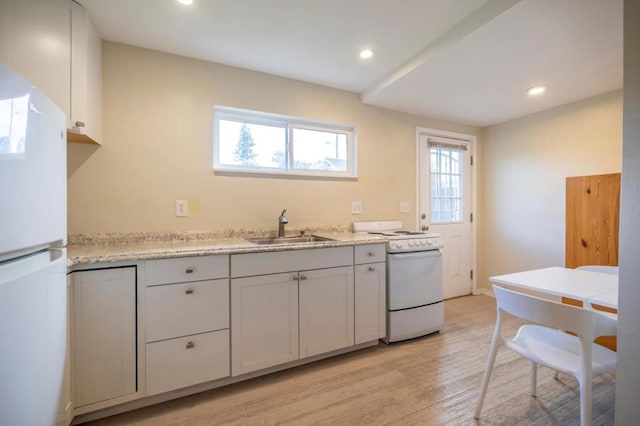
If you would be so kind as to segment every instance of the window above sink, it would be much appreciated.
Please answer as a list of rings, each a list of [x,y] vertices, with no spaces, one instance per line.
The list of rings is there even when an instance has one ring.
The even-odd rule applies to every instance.
[[[215,106],[214,111],[214,171],[249,173],[348,178],[357,178],[355,157],[356,147],[355,127],[327,123],[299,118],[219,106]]]

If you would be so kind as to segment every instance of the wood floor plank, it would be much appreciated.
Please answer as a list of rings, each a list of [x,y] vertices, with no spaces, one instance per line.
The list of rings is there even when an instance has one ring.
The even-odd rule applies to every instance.
[[[182,426],[221,425],[367,425],[579,425],[578,381],[568,375],[561,375],[559,381],[554,380],[552,371],[540,367],[538,373],[538,398],[529,396],[530,378],[530,363],[505,348],[499,352],[480,420],[476,422],[473,416],[495,319],[495,300],[486,296],[469,296],[445,301],[445,324],[440,333],[390,345],[381,345],[225,387],[96,421],[91,425]],[[593,379],[593,425],[610,425],[614,423],[614,403],[615,375],[601,375]],[[506,318],[504,325],[505,335],[515,333],[521,322],[513,318]]]

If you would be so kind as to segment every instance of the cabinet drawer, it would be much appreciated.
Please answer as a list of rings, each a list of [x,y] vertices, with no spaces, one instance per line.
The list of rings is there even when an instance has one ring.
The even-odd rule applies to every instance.
[[[373,263],[382,262],[386,260],[386,248],[385,244],[374,244],[372,245],[367,245],[355,246],[355,264]]]
[[[150,286],[162,284],[207,280],[228,277],[229,275],[229,265],[228,256],[224,255],[220,256],[206,256],[150,260],[145,262],[145,285]]]
[[[214,332],[151,343],[146,345],[146,395],[152,395],[201,383],[229,376],[230,366],[229,333],[228,329]]]
[[[339,247],[335,248],[324,248],[282,251],[262,253],[253,253],[232,255],[231,260],[231,267],[232,277],[240,277],[280,273],[291,271],[310,270],[353,265],[353,253],[351,247]]]
[[[149,342],[229,328],[229,279],[224,279],[147,287],[145,296],[146,315],[146,341]]]

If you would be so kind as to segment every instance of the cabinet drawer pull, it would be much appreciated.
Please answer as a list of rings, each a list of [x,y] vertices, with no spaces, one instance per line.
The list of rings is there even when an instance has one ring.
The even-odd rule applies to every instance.
[[[368,270],[371,272],[375,271],[376,269],[375,267],[371,266],[369,266]]]
[[[194,348],[195,345],[194,344],[192,341],[189,341],[186,345],[186,349],[189,349]]]
[[[190,267],[188,268],[186,268],[185,271],[186,274],[190,274],[194,272],[194,268]]]
[[[192,294],[194,293],[194,289],[192,288],[188,288],[185,290],[185,294]]]
[[[294,275],[293,278],[294,281],[298,281],[300,279],[298,275]]]
[[[375,253],[373,252],[368,252],[368,255],[372,257],[376,256],[375,255]]]
[[[307,278],[308,277],[304,275],[300,275],[300,280],[306,280]]]

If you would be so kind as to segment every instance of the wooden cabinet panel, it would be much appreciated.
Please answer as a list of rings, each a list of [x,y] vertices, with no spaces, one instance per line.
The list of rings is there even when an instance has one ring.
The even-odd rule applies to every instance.
[[[136,288],[135,267],[126,267],[76,272],[73,275],[73,347],[74,405],[78,407],[134,393],[136,389]]]
[[[565,266],[572,268],[585,265],[618,265],[618,242],[620,195],[620,173],[612,174],[575,177],[566,178],[566,253]]]
[[[618,265],[619,218],[620,200],[620,173],[599,175],[572,177],[566,179],[566,256],[565,263],[566,267],[573,268],[586,265]],[[600,336],[595,342],[614,350],[617,346],[615,336]],[[582,306],[581,302],[573,299],[563,298],[563,303]],[[612,311],[603,306],[601,310]]]

